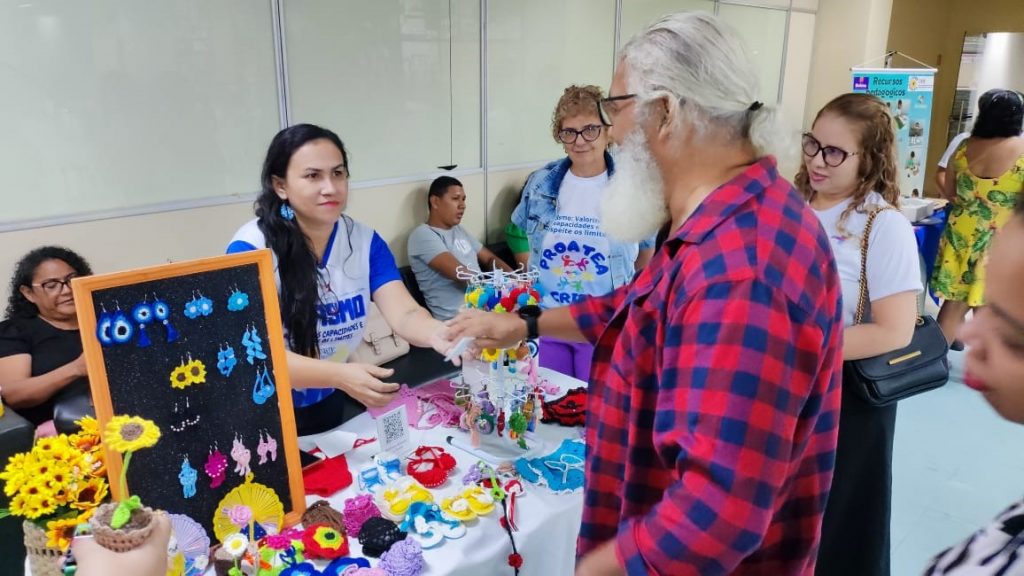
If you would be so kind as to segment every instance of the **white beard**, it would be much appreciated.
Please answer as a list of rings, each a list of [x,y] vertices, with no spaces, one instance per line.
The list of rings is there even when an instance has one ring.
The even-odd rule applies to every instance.
[[[615,170],[604,193],[600,207],[601,226],[608,235],[621,242],[638,242],[652,237],[668,219],[668,212],[664,195],[664,184],[640,126],[629,133],[620,145],[611,150]]]

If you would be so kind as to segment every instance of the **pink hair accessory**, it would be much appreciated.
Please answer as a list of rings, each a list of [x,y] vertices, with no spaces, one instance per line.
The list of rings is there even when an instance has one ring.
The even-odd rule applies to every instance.
[[[301,540],[304,531],[300,529],[290,528],[279,534],[269,535],[264,538],[264,542],[265,546],[275,550],[281,551],[289,549],[292,545],[292,541],[297,540]]]
[[[380,517],[381,513],[374,501],[373,496],[369,494],[362,494],[345,500],[343,513],[345,527],[347,534],[351,537],[358,538],[360,530],[365,522],[372,517]]]

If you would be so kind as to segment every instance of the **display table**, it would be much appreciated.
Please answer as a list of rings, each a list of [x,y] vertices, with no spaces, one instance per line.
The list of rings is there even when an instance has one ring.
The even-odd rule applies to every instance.
[[[554,494],[549,489],[523,482],[527,492],[517,498],[515,519],[519,530],[513,533],[517,547],[524,560],[520,575],[525,576],[571,575],[574,571],[576,544],[582,513],[582,490],[567,494]],[[499,524],[500,506],[496,512],[467,523],[467,534],[458,540],[446,540],[441,546],[423,551],[427,567],[424,576],[456,575],[479,576],[485,574],[489,576],[510,575],[514,573],[507,560],[512,551],[507,534]],[[468,434],[452,428],[437,427],[429,430],[412,430],[413,446],[432,445],[444,447],[457,461],[457,467],[444,485],[432,491],[437,502],[462,490],[461,476],[480,459],[446,443],[447,436]],[[540,424],[535,434],[554,450],[564,438],[579,437],[582,429]],[[370,463],[370,458],[380,450],[375,441],[355,449],[346,455],[353,478],[357,478],[359,469]],[[376,425],[369,415],[365,413],[343,425],[341,429],[355,433],[361,438],[376,436]],[[585,382],[541,368],[539,373],[564,392],[575,387],[585,386]],[[345,499],[360,494],[355,480],[353,485],[328,499],[334,508],[342,511]],[[359,542],[351,538],[351,556],[361,556]],[[307,503],[311,504],[320,498],[307,496]]]

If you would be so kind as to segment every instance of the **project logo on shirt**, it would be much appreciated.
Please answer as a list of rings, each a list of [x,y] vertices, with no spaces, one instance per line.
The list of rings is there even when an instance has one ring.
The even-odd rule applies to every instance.
[[[317,305],[317,312],[320,324],[323,327],[335,326],[346,323],[365,317],[367,313],[363,295],[359,294],[352,297],[339,300],[336,302],[319,302]]]
[[[604,264],[607,260],[606,255],[593,246],[573,240],[568,242],[558,242],[543,251],[539,267],[543,270],[549,271],[554,275],[556,284],[550,291],[549,296],[558,304],[568,304],[579,301],[588,293],[587,285],[609,273],[609,267]]]

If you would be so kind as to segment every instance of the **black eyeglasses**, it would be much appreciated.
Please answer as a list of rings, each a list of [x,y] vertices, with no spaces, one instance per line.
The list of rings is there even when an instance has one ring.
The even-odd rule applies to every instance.
[[[569,145],[574,144],[581,135],[586,142],[594,142],[600,135],[603,127],[601,125],[589,124],[578,130],[570,128],[563,128],[557,132],[558,140],[565,144]]]
[[[34,287],[40,287],[47,293],[53,295],[59,294],[65,287],[69,289],[72,280],[79,275],[76,273],[71,273],[63,279],[50,279],[38,284],[30,284]]]
[[[611,116],[619,112],[618,104],[609,112],[608,105],[614,102],[629,100],[636,97],[636,94],[631,93],[617,96],[611,96],[598,100],[598,108],[601,122],[606,126],[612,127]]]
[[[822,146],[820,142],[809,133],[804,133],[802,140],[802,148],[803,152],[807,157],[812,158],[821,153],[824,163],[830,167],[839,167],[848,157],[857,155],[857,152],[848,152],[840,148],[833,146]]]

